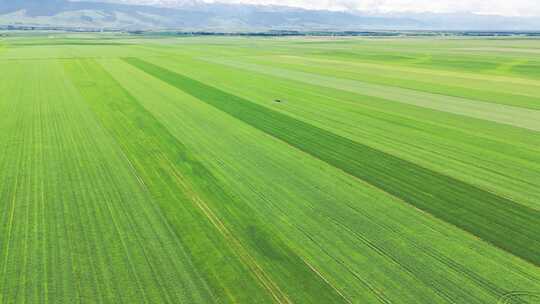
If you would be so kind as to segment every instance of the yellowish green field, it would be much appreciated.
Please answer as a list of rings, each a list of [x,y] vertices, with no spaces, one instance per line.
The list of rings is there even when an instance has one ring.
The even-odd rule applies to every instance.
[[[378,38],[135,38],[128,36],[58,35],[4,38],[0,43],[0,282],[0,303],[468,303],[540,303],[540,39]]]

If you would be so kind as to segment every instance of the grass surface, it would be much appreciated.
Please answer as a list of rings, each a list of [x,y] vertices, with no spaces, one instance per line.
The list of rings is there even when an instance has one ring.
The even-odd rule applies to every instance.
[[[92,36],[75,38],[61,35],[55,38],[35,37],[9,38],[0,43],[0,130],[0,303],[498,303],[536,303],[540,289],[540,145],[539,124],[540,80],[535,69],[540,43],[533,39],[272,39],[222,38],[142,39]]]

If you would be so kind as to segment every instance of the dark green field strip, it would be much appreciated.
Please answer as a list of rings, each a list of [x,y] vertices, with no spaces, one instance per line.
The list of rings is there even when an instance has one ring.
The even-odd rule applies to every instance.
[[[537,132],[473,118],[401,104],[386,99],[371,97],[356,93],[284,79],[255,72],[223,68],[218,65],[195,61],[182,61],[189,65],[191,71],[197,71],[197,77],[208,77],[209,81],[222,79],[221,74],[231,75],[230,79],[220,84],[232,93],[249,100],[259,100],[261,105],[266,100],[271,100],[278,94],[286,94],[288,100],[294,101],[285,106],[271,107],[289,115],[299,117],[308,122],[315,117],[323,123],[328,121],[328,126],[340,126],[349,133],[358,133],[369,130],[385,132],[387,137],[414,143],[418,137],[454,150],[445,157],[453,156],[464,161],[467,156],[477,158],[478,155],[495,157],[499,166],[508,161],[520,175],[526,171],[538,170],[540,162],[540,138]],[[261,88],[259,83],[268,83],[273,85]],[[362,120],[363,124],[352,127],[357,120]],[[320,108],[312,109],[315,102]],[[515,161],[519,161],[521,166],[517,167]],[[395,136],[390,130],[400,135]],[[527,181],[534,182],[532,177]],[[425,146],[427,150],[433,147]],[[182,66],[176,63],[177,68]],[[512,170],[505,173],[511,174]]]
[[[174,56],[170,66],[166,65],[169,60],[147,60],[171,68],[201,81],[215,83],[216,87],[259,104],[353,140],[405,159],[513,200],[518,203],[537,209],[540,201],[540,183],[540,164],[539,133],[496,123],[438,111],[430,110],[383,99],[365,96],[360,93],[355,93],[268,76],[257,72],[251,72]],[[286,99],[285,103],[279,104],[270,102],[278,96]]]
[[[540,265],[540,212],[523,206],[476,187],[419,166],[415,164],[345,138],[261,106],[239,97],[137,58],[125,58],[126,62],[168,83],[234,117],[241,120],[302,150],[407,202],[465,230],[536,265]]]
[[[538,147],[539,133],[495,123],[453,114],[424,109],[354,93],[270,77],[256,73],[230,69],[222,69],[217,65],[206,65],[194,66],[196,61],[183,61],[193,63],[189,68],[191,72],[197,71],[194,77],[218,82],[221,88],[227,90],[231,93],[253,101],[345,137],[369,145],[381,139],[394,146],[396,156],[412,161],[437,171],[433,165],[437,166],[453,177],[480,187],[484,186],[491,191],[537,209],[539,184],[540,180],[540,151]],[[289,102],[282,104],[269,103],[278,94],[284,94]],[[183,71],[179,63],[175,65],[175,71]],[[231,76],[222,82],[222,75],[226,73]],[[266,87],[261,87],[260,83],[267,83]],[[375,147],[383,150],[388,147]],[[429,157],[421,156],[429,153]]]
[[[68,74],[104,127],[119,144],[145,186],[158,203],[166,218],[188,251],[199,274],[207,282],[215,297],[206,299],[227,302],[252,303],[280,302],[287,303],[303,301],[325,303],[340,303],[346,300],[334,289],[282,240],[270,231],[269,225],[254,218],[248,204],[235,198],[223,190],[217,180],[201,162],[149,112],[117,83],[99,64],[91,59],[65,62]]]

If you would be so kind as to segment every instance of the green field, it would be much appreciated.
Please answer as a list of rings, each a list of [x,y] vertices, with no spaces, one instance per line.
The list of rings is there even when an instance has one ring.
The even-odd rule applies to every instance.
[[[509,38],[270,38],[196,37],[180,38],[54,34],[0,38],[0,274],[0,303],[377,303],[540,304],[540,40]]]

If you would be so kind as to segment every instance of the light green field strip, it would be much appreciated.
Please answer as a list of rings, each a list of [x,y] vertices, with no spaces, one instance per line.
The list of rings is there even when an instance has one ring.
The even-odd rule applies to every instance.
[[[538,85],[539,74],[535,68],[539,63],[538,59],[533,55],[500,52],[496,54],[487,52],[464,52],[460,50],[464,45],[485,47],[501,42],[500,46],[512,46],[519,41],[497,41],[482,39],[457,40],[447,39],[399,39],[395,40],[381,39],[358,39],[345,44],[329,41],[310,47],[310,44],[304,43],[303,47],[290,43],[289,50],[296,48],[294,52],[290,51],[288,55],[334,61],[336,60],[345,61],[352,65],[370,63],[390,68],[417,69],[425,73],[430,71],[437,75],[464,74],[469,78],[502,81],[505,77],[509,83],[534,84]],[[537,47],[538,43],[533,39],[528,39],[527,47]],[[508,67],[508,63],[513,65],[511,69],[501,73],[500,67]],[[246,53],[245,56],[255,55]],[[280,54],[276,52],[272,55]]]
[[[191,76],[276,111],[281,112],[353,140],[367,144],[378,149],[478,186],[536,209],[540,209],[540,165],[540,133],[504,125],[416,107],[318,86],[310,85],[255,73],[233,70],[214,65],[186,59],[167,60],[163,58],[152,58],[151,61]],[[275,98],[284,99],[283,103],[274,103]]]
[[[531,109],[540,111],[540,100],[539,96],[540,86],[519,85],[506,82],[497,82],[484,80],[480,81],[458,76],[451,77],[438,75],[433,71],[426,70],[431,73],[416,73],[413,68],[403,71],[394,69],[386,66],[373,64],[362,66],[349,61],[306,59],[296,56],[265,56],[261,57],[245,58],[251,62],[304,72],[313,73],[321,75],[396,87],[443,95],[452,96]]]
[[[473,52],[478,51],[497,52],[497,53],[501,52],[510,53],[519,53],[536,54],[540,54],[540,49],[517,48],[505,47],[480,47],[474,48],[464,47],[466,48],[461,48],[458,50],[468,51],[466,52],[473,51]]]
[[[4,65],[11,79],[7,81],[9,95],[1,95],[0,100],[3,114],[10,114],[4,109],[11,107],[13,114],[3,124],[7,140],[4,146],[1,175],[2,221],[0,232],[2,243],[0,257],[1,303],[72,303],[77,302],[130,303],[154,303],[201,302],[208,297],[208,293],[175,235],[170,230],[116,145],[96,122],[63,73],[62,65],[54,62],[30,63],[18,62]]]
[[[69,57],[74,56],[68,50],[57,47],[38,46],[32,47],[17,46],[16,44],[13,44],[13,40],[8,41],[9,46],[0,58],[0,60],[7,60],[30,59],[38,59],[42,60],[47,59],[53,59],[65,57]]]
[[[9,46],[4,53],[0,56],[0,60],[42,60],[65,59],[88,58],[105,58],[122,56],[127,54],[134,55],[142,55],[151,56],[156,54],[139,48],[135,45],[108,41],[97,40],[91,41],[71,40],[55,42],[52,38],[48,40],[34,40],[28,39],[21,42],[15,42],[11,40],[7,43]]]
[[[460,297],[472,303],[490,302],[498,296],[488,296],[497,289],[495,280],[510,290],[511,281],[500,275],[509,264],[498,259],[506,255],[492,256],[493,249],[453,228],[407,208],[376,190],[358,183],[345,175],[294,150],[211,108],[173,88],[121,62],[107,60],[104,65],[110,73],[178,137],[204,159],[204,163],[233,191],[249,204],[242,209],[254,216],[266,218],[276,228],[275,233],[282,235],[303,255],[337,286],[350,286],[343,289],[344,294],[351,295],[353,302],[370,303],[364,292],[342,270],[343,265],[331,263],[327,256],[336,257],[360,277],[367,278],[394,303],[412,302],[449,303]],[[414,288],[398,289],[400,279],[408,281],[406,273],[416,279],[410,283]],[[536,268],[526,265],[517,272],[526,277],[536,272]],[[493,258],[492,273],[485,264],[474,262]],[[304,232],[322,248],[323,252],[304,238],[300,232]],[[413,290],[426,285],[434,291],[417,293]],[[485,294],[476,288],[491,290]],[[538,288],[534,282],[528,289]],[[463,264],[463,270],[454,267]],[[471,270],[465,275],[464,268]],[[412,265],[425,265],[419,268]]]
[[[344,90],[364,95],[387,99],[399,102],[460,115],[493,121],[536,131],[540,131],[540,111],[520,108],[504,105],[470,100],[462,98],[440,95],[400,88],[366,83],[362,82],[325,76],[309,73],[295,71],[255,64],[247,63],[238,60],[209,58],[205,58],[206,61],[274,76],[337,89]]]
[[[302,57],[293,55],[283,55],[274,57],[287,60],[298,60],[301,62],[329,65],[333,64],[338,65],[346,69],[355,69],[362,68],[366,70],[373,70],[378,73],[387,72],[391,74],[396,73],[403,75],[410,73],[425,80],[436,80],[445,83],[464,85],[473,88],[479,86],[484,89],[503,90],[510,90],[514,88],[519,90],[512,93],[534,96],[534,92],[540,87],[540,81],[532,79],[501,75],[489,75],[464,71],[457,72],[449,70],[437,70],[422,68],[411,66],[394,65],[383,62],[374,63],[350,60],[346,60],[341,58],[323,58],[315,56],[306,56]]]
[[[533,55],[526,56],[522,54],[500,53],[496,54],[485,52],[475,52],[465,53],[455,49],[455,45],[450,45],[447,47],[434,48],[427,46],[424,50],[420,44],[416,46],[404,44],[400,45],[396,44],[394,48],[389,48],[385,49],[379,48],[360,48],[348,50],[341,50],[314,52],[311,54],[328,58],[339,58],[356,61],[360,61],[375,62],[383,64],[417,67],[436,71],[441,70],[472,73],[497,76],[501,75],[500,68],[506,66],[508,62],[513,65],[510,70],[505,71],[503,74],[514,76],[518,78],[539,80],[540,76],[538,69],[540,65],[540,61]]]

